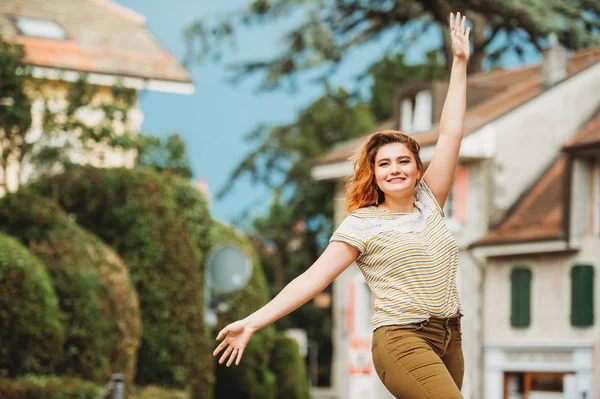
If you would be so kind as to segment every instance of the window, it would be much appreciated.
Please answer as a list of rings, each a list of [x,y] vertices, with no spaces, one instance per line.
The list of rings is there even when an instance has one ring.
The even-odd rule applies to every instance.
[[[27,36],[44,38],[62,40],[67,40],[67,35],[63,28],[56,22],[49,20],[25,17],[18,16],[14,18],[14,23],[21,34]]]
[[[517,267],[512,270],[511,275],[511,325],[514,327],[528,327],[530,324],[531,314],[530,316],[531,300],[531,281],[532,275],[531,270],[521,267]]]
[[[594,321],[594,267],[589,265],[577,265],[572,268],[571,273],[571,325],[579,327],[593,326]]]
[[[408,134],[416,132],[429,130],[432,126],[432,94],[430,90],[423,90],[418,92],[413,96],[408,96],[403,99],[400,105],[400,113],[401,117],[399,129]]]

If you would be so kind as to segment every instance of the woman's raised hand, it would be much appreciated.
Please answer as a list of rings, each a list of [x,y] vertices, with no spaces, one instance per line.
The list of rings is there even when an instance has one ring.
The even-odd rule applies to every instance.
[[[466,27],[466,17],[461,15],[459,11],[456,16],[452,13],[450,13],[450,25],[452,45],[453,53],[455,58],[467,61],[470,56],[470,46],[469,41],[470,27]]]
[[[239,364],[245,349],[252,336],[257,330],[249,325],[245,320],[240,320],[230,324],[221,330],[216,339],[219,340],[225,338],[213,352],[213,356],[217,356],[224,348],[227,348],[219,360],[219,364],[221,364],[227,359],[228,355],[230,357],[225,366],[229,367],[235,360],[236,367]]]

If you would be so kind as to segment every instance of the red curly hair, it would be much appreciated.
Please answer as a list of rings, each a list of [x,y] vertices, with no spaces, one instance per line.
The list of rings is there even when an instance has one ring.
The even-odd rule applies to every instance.
[[[410,150],[416,161],[418,170],[422,177],[424,168],[419,154],[420,146],[413,138],[406,134],[399,131],[391,130],[385,130],[372,134],[355,155],[354,166],[355,173],[349,178],[346,184],[346,211],[350,213],[360,208],[373,205],[383,202],[384,198],[384,193],[377,189],[375,181],[374,166],[375,156],[377,152],[382,146],[393,143],[402,143]]]

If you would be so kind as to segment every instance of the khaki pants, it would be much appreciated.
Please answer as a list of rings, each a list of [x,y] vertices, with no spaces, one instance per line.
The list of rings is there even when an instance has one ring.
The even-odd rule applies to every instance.
[[[384,326],[376,329],[373,336],[372,351],[374,366],[379,377],[386,387],[396,398],[409,399],[449,399],[462,398],[460,391],[462,385],[464,370],[464,362],[462,350],[460,317],[447,319],[432,318],[425,322],[406,325]]]

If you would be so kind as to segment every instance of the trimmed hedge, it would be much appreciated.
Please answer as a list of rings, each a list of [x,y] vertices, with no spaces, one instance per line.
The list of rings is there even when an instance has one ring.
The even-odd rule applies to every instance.
[[[71,377],[64,378],[53,376],[39,377],[41,376],[28,376],[13,380],[0,379],[0,397],[8,399],[98,399],[104,391],[104,387],[95,384],[91,382]]]
[[[274,342],[271,360],[271,369],[275,372],[277,383],[277,399],[310,399],[310,391],[307,372],[305,363],[300,355],[298,344],[291,338],[281,333],[277,333],[275,337]]]
[[[190,399],[191,396],[185,391],[179,390],[166,389],[161,387],[155,386],[145,386],[141,387],[135,387],[129,399]]]
[[[47,272],[38,259],[17,240],[0,232],[0,304],[0,377],[12,377],[29,373],[51,373],[60,353],[55,349],[62,345],[64,329],[60,319],[58,300]]]
[[[258,332],[251,339],[245,351],[239,366],[226,367],[217,363],[220,357],[215,357],[217,381],[215,388],[215,398],[264,399],[274,398],[276,390],[275,376],[269,369],[269,356],[274,329],[270,326]],[[213,247],[226,244],[233,244],[237,246],[249,256],[253,265],[253,272],[247,285],[241,290],[228,297],[229,307],[228,311],[219,315],[217,331],[232,322],[244,318],[268,302],[268,288],[265,275],[260,262],[260,258],[247,237],[236,232],[234,228],[218,223],[214,223],[211,233],[211,242]]]
[[[99,169],[88,167],[77,167],[36,184],[34,189],[57,200],[64,209],[76,216],[78,223],[98,235],[121,255],[128,266],[140,298],[143,324],[142,345],[138,356],[136,383],[144,385],[151,384],[179,388],[193,384],[195,398],[210,398],[214,376],[212,369],[211,350],[203,319],[203,264],[208,245],[208,233],[212,222],[205,199],[189,182],[170,174],[160,174],[148,168],[129,168]]]
[[[108,381],[112,372],[123,372],[127,377],[129,383],[134,374],[136,357],[140,342],[141,324],[137,295],[129,279],[128,271],[121,259],[97,237],[79,227],[52,201],[28,191],[21,191],[14,194],[9,194],[0,201],[0,229],[12,235],[28,246],[46,267],[58,299],[65,331],[65,337],[54,372],[59,375],[65,374],[104,383]],[[29,343],[23,342],[23,347]]]

